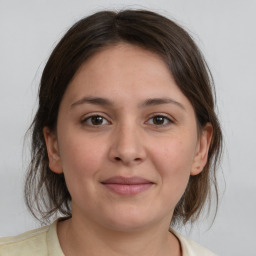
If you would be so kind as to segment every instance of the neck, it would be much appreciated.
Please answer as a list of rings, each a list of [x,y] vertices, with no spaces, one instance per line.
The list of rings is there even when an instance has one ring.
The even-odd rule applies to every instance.
[[[94,256],[99,255],[110,256],[132,256],[137,255],[144,256],[181,256],[179,241],[173,234],[168,231],[168,221],[157,225],[152,225],[149,227],[133,230],[125,231],[115,230],[99,226],[91,222],[89,222],[83,219],[73,217],[58,224],[58,234],[61,246],[63,251],[66,256],[73,255]]]

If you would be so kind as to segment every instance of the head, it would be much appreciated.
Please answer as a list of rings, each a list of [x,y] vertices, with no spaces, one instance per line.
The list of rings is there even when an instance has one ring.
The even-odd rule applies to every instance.
[[[222,139],[221,130],[215,113],[214,90],[210,72],[201,53],[187,32],[169,19],[152,12],[127,10],[119,12],[106,11],[97,13],[79,21],[67,32],[55,48],[50,57],[43,72],[39,92],[39,107],[31,126],[32,136],[32,158],[27,177],[25,189],[27,204],[34,214],[34,200],[37,209],[43,218],[47,218],[57,212],[68,216],[72,216],[71,201],[71,196],[67,187],[64,174],[51,170],[43,129],[57,136],[57,127],[60,108],[65,94],[81,68],[95,56],[106,49],[120,45],[125,45],[135,46],[158,56],[166,65],[176,85],[192,106],[195,116],[198,138],[207,125],[211,127],[211,140],[207,156],[207,160],[200,172],[190,176],[184,192],[174,210],[172,220],[172,224],[182,221],[184,222],[196,220],[210,195],[212,186],[217,193],[216,178],[216,168],[221,153]]]

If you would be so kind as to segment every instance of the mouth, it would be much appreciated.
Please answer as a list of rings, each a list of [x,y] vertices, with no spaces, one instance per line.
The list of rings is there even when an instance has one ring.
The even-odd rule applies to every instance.
[[[133,195],[138,194],[148,189],[154,185],[154,183],[146,179],[137,176],[131,177],[115,176],[101,182],[102,186],[103,185],[109,190],[115,193],[122,195]]]

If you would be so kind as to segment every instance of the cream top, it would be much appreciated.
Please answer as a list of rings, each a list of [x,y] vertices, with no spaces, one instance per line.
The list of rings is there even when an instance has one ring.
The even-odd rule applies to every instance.
[[[48,226],[43,227],[33,230],[29,231],[17,236],[0,238],[0,256],[56,256],[65,256],[62,250],[58,239],[57,232],[57,225],[58,219],[55,222]],[[179,240],[181,244],[182,248],[183,256],[217,256],[212,252],[191,240],[184,237],[178,234],[174,231],[172,231]]]

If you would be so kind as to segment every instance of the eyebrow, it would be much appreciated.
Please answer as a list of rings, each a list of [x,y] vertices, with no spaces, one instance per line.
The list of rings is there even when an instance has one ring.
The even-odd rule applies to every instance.
[[[143,107],[159,105],[166,104],[173,104],[183,109],[184,111],[185,109],[185,108],[182,104],[178,102],[173,99],[169,98],[150,98],[143,102],[140,106]]]
[[[71,108],[72,108],[78,105],[85,104],[90,104],[102,106],[110,106],[108,107],[114,106],[114,103],[111,101],[105,98],[97,97],[83,97],[83,98],[71,104]],[[173,99],[169,98],[150,98],[139,104],[140,109],[141,108],[145,108],[146,107],[159,105],[168,104],[173,104],[185,110],[185,108],[182,104],[178,102]]]
[[[83,97],[83,98],[77,101],[72,104],[71,103],[71,108],[73,108],[75,106],[87,103],[95,105],[108,106],[113,106],[114,104],[109,100],[104,98],[98,97]]]

